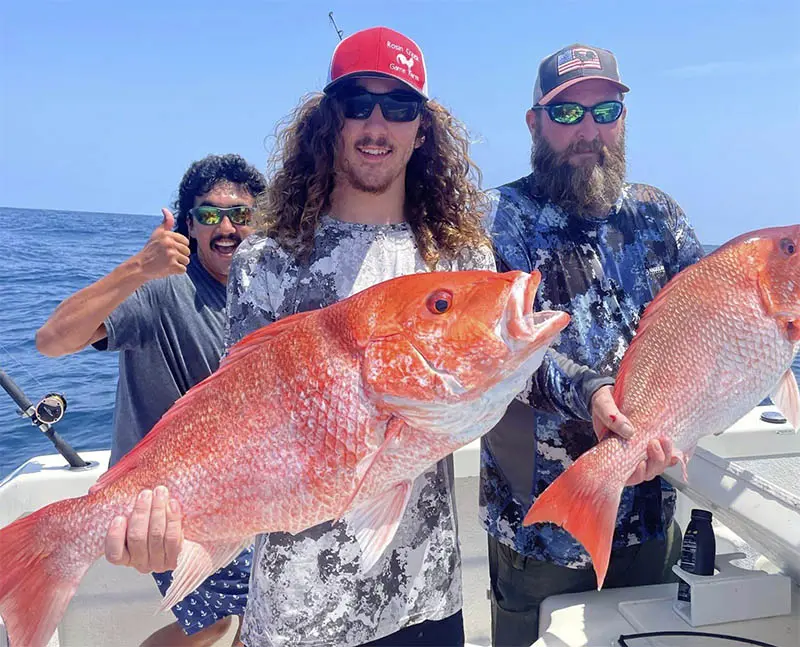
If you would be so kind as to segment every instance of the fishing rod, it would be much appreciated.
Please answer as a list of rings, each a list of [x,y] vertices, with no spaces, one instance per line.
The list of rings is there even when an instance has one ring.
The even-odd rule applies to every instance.
[[[37,427],[53,444],[58,452],[64,457],[72,468],[84,468],[90,466],[76,452],[52,427],[63,418],[67,405],[66,399],[61,393],[49,393],[34,406],[31,401],[14,381],[0,367],[0,385],[20,408],[19,414],[28,417],[33,425]]]
[[[343,31],[339,29],[334,19],[333,15],[333,11],[330,11],[328,15],[330,21],[334,29],[335,30],[340,41],[343,39]]]

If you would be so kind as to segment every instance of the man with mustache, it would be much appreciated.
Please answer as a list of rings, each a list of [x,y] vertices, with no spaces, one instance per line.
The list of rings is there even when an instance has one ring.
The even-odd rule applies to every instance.
[[[79,351],[90,344],[99,350],[119,351],[119,377],[115,407],[110,466],[132,449],[179,397],[216,370],[223,350],[227,277],[235,249],[250,234],[256,196],[265,189],[265,177],[239,155],[211,155],[192,164],[182,179],[176,204],[177,220],[169,209],[162,209],[163,222],[155,229],[143,249],[102,278],[63,301],[36,335],[37,348],[47,356],[59,356]],[[154,633],[142,645],[149,646],[211,646],[229,629],[232,615],[242,615],[246,602],[251,550],[209,578],[172,611],[178,620]],[[129,535],[125,548],[107,556],[112,563],[130,565],[145,573],[152,571],[163,596],[172,580],[164,559],[152,561],[146,536],[138,540]],[[131,516],[131,522],[152,517],[155,521],[154,534],[168,537],[181,531],[174,514],[165,520],[167,501],[165,488],[142,493]],[[109,532],[110,539],[125,537],[126,525],[124,517]]]
[[[491,191],[492,206],[489,222],[499,269],[539,270],[543,275],[535,307],[565,310],[574,318],[554,347],[576,362],[589,366],[612,381],[645,307],[670,278],[702,256],[702,248],[684,214],[672,198],[652,186],[626,183],[624,94],[630,89],[621,82],[614,54],[596,47],[574,44],[545,57],[539,66],[532,106],[525,116],[533,141],[531,161],[534,173]],[[551,524],[523,526],[522,521],[531,504],[571,463],[598,441],[590,420],[576,420],[550,397],[554,387],[540,370],[523,397],[532,408],[534,434],[500,427],[483,438],[481,477],[481,520],[488,533],[492,610],[492,632],[494,645],[530,645],[539,636],[539,603],[550,595],[591,590],[597,585],[589,556],[568,532]],[[652,584],[672,580],[671,568],[680,554],[680,531],[673,520],[675,491],[657,475],[674,462],[670,442],[654,443],[648,450],[648,461],[637,470],[622,496],[606,587]]]

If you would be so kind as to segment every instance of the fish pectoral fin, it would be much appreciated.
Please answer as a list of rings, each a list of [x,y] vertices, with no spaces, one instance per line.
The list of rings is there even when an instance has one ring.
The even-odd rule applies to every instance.
[[[391,418],[388,423],[383,441],[378,449],[364,457],[356,467],[356,476],[359,482],[342,508],[342,512],[337,520],[341,518],[350,508],[358,496],[365,482],[373,467],[381,456],[383,456],[393,446],[399,441],[401,432],[406,426],[404,422],[398,418]]]
[[[252,543],[253,537],[231,542],[210,543],[202,544],[184,539],[181,551],[178,557],[177,567],[173,573],[173,580],[160,606],[159,611],[167,610],[182,600],[210,575],[231,562],[241,551]]]
[[[784,414],[794,430],[797,431],[800,426],[800,393],[796,379],[790,368],[784,374],[775,388],[771,395],[773,401],[780,411]]]
[[[412,489],[412,481],[403,481],[392,488],[371,499],[345,515],[345,519],[351,527],[360,546],[362,571],[366,573],[374,566],[394,537],[408,502]]]

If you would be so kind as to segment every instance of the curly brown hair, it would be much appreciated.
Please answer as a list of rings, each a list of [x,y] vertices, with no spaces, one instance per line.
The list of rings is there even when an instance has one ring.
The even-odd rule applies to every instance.
[[[440,258],[452,259],[464,248],[491,244],[480,221],[487,208],[486,198],[480,190],[481,172],[470,157],[467,130],[443,106],[432,100],[426,102],[422,110],[419,135],[422,143],[413,153],[406,168],[405,185],[405,216],[415,237],[420,254],[430,267],[434,267]],[[323,94],[314,94],[304,100],[282,125],[276,136],[276,145],[269,163],[267,190],[259,196],[259,229],[276,240],[283,247],[302,257],[307,257],[312,251],[314,234],[320,217],[328,211],[335,178],[335,148],[344,120],[341,108],[334,97]]]

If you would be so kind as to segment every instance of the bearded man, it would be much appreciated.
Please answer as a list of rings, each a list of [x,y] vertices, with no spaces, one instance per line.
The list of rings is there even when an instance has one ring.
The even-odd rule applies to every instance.
[[[626,183],[624,94],[630,89],[621,82],[615,57],[607,50],[575,43],[541,60],[531,109],[525,115],[532,138],[532,174],[490,191],[492,206],[489,222],[499,271],[537,269],[543,274],[535,308],[565,310],[573,319],[554,347],[577,363],[587,365],[612,381],[645,307],[672,276],[701,257],[702,248],[682,210],[671,197],[650,185]],[[549,595],[592,590],[597,585],[590,557],[567,531],[550,524],[521,525],[530,504],[580,455],[598,442],[590,420],[576,420],[553,400],[553,372],[537,371],[522,399],[532,407],[530,429],[499,427],[483,438],[481,469],[481,521],[489,536],[493,645],[529,645],[539,637],[539,603]],[[623,492],[605,587],[645,585],[670,581],[680,548],[680,531],[674,521],[675,490],[657,475],[674,462],[671,444],[654,441],[643,464]]]

